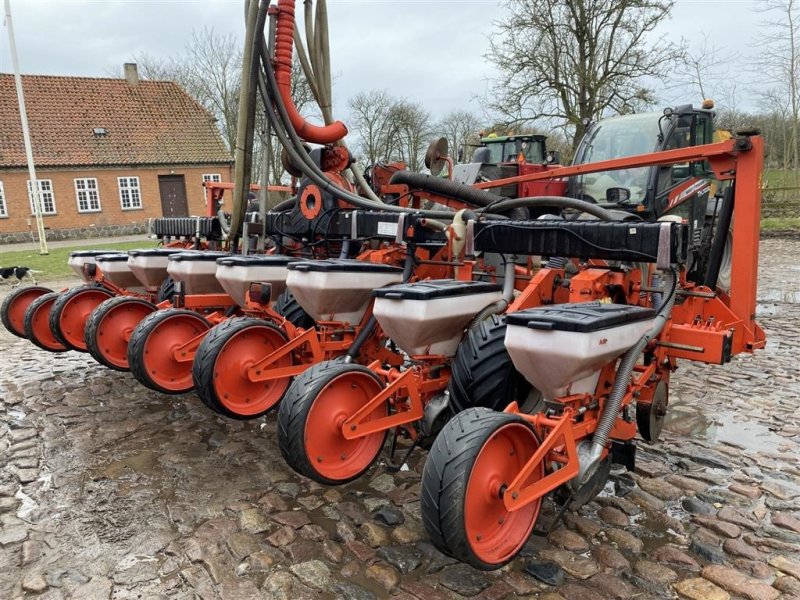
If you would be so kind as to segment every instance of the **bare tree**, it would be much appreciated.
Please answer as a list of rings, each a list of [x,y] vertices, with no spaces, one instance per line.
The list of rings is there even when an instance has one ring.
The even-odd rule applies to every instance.
[[[373,90],[369,92],[361,92],[349,100],[348,105],[350,112],[350,130],[359,137],[356,148],[361,154],[361,158],[368,164],[373,164],[382,159],[389,159],[392,150],[391,146],[393,142],[390,135],[392,128],[390,114],[397,101],[386,90]]]
[[[789,154],[786,158],[786,166],[791,168],[795,173],[795,178],[800,175],[800,0],[762,0],[756,9],[767,16],[761,25],[763,32],[757,41],[759,50],[755,65],[760,73],[773,84],[764,90],[768,97],[780,97],[781,94],[788,98],[790,113],[790,127]]]
[[[409,170],[420,171],[425,167],[424,162],[425,152],[432,136],[431,115],[421,104],[402,100],[394,103],[389,115],[389,121],[395,143],[394,150],[396,158],[405,162]]]
[[[737,57],[714,45],[709,34],[705,33],[701,43],[695,48],[686,50],[683,62],[685,69],[675,80],[682,93],[689,87],[703,99],[710,98],[715,98],[724,92],[725,85],[730,79],[730,65]],[[683,98],[681,102],[685,103],[687,99]]]
[[[437,135],[441,135],[447,138],[452,156],[457,157],[462,153],[462,161],[470,157],[469,146],[474,145],[479,141],[481,125],[481,119],[472,112],[464,110],[453,110],[444,115],[435,127]]]
[[[654,92],[642,84],[645,79],[663,80],[683,54],[682,47],[652,34],[668,16],[673,6],[672,0],[505,0],[509,16],[496,24],[487,58],[497,66],[499,74],[488,101],[489,108],[510,122],[525,122],[543,120],[571,128],[575,146],[584,133],[586,121],[598,118],[607,112],[625,113],[635,111],[654,102]]]

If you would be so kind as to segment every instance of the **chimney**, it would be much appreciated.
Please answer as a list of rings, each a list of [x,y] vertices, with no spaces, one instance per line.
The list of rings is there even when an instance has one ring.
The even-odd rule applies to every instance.
[[[138,85],[139,81],[138,69],[136,63],[124,63],[124,73],[125,79],[129,85],[134,86]]]

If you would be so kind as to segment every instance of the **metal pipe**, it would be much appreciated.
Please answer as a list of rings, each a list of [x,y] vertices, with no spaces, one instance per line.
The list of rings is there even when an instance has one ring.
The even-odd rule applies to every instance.
[[[470,326],[479,323],[492,315],[504,312],[513,299],[515,286],[515,262],[512,260],[508,260],[504,258],[504,274],[502,298],[481,310],[472,321]]]

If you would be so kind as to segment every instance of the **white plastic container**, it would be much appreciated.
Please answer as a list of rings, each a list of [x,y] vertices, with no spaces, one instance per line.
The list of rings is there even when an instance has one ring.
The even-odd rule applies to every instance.
[[[252,283],[268,283],[271,287],[271,299],[273,303],[286,288],[287,266],[290,262],[295,262],[299,259],[278,255],[240,255],[217,259],[216,277],[222,287],[234,300],[241,307],[245,307],[247,294]]]
[[[548,399],[579,393],[594,393],[600,371],[611,361],[619,357],[639,340],[644,333],[652,327],[655,314],[652,309],[633,306],[588,302],[535,308],[506,315],[508,325],[504,344],[517,370]]]
[[[104,279],[116,286],[130,290],[140,291],[144,289],[141,283],[131,270],[128,264],[128,253],[111,253],[100,255],[95,258],[97,266],[102,273]]]
[[[230,255],[223,252],[182,252],[169,256],[167,270],[169,275],[177,282],[181,282],[184,287],[184,293],[192,295],[211,294],[224,294],[224,290],[216,277],[217,259]]]
[[[68,264],[73,270],[84,282],[88,282],[92,281],[92,278],[87,276],[84,270],[84,266],[90,264],[95,264],[96,257],[100,255],[114,253],[114,250],[91,250],[89,251],[79,251],[71,252],[68,259]]]
[[[468,324],[483,308],[500,299],[502,295],[500,287],[491,283],[448,280],[433,280],[389,287],[375,292],[376,297],[373,312],[383,330],[403,351],[412,356],[428,355],[453,356]]]
[[[371,300],[373,290],[402,281],[402,268],[347,259],[330,259],[317,261],[306,261],[293,263],[288,266],[289,271],[286,284],[302,308],[317,321],[336,321],[354,325],[360,322]]]
[[[140,283],[147,289],[151,291],[157,290],[168,276],[167,267],[169,257],[182,251],[178,249],[160,248],[155,249],[139,250],[133,250],[128,253],[128,266]]]

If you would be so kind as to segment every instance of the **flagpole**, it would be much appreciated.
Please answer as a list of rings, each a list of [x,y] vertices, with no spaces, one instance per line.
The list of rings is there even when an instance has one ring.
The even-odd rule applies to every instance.
[[[10,0],[4,0],[5,16],[5,22],[8,32],[10,51],[15,80],[22,129],[30,180],[31,189],[39,239],[39,253],[47,256],[48,251],[42,212],[41,202],[35,168],[22,83],[15,43],[10,6]]]

